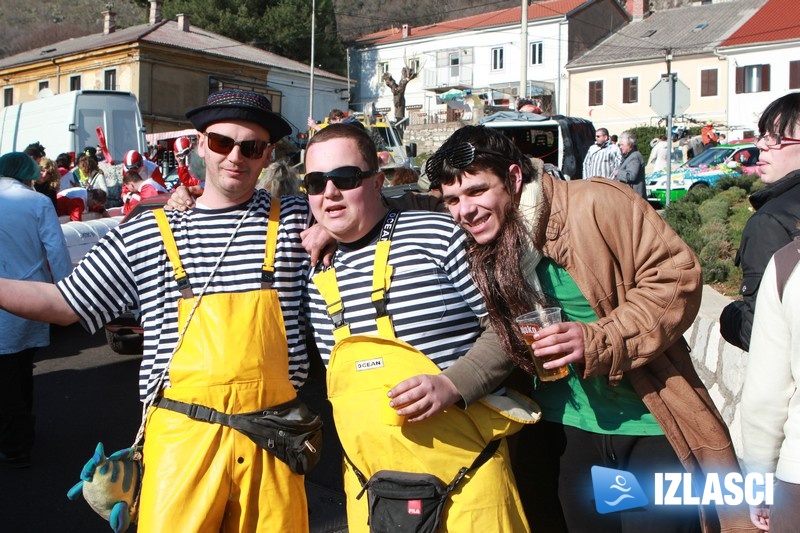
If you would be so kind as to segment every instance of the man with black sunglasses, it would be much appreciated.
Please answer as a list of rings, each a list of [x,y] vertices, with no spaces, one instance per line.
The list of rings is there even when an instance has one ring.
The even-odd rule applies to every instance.
[[[654,494],[654,472],[691,472],[698,479],[710,472],[739,472],[739,467],[727,428],[693,367],[686,341],[681,337],[698,312],[702,288],[700,266],[692,251],[639,195],[625,185],[602,178],[565,182],[536,171],[529,161],[504,134],[483,127],[466,126],[456,131],[428,162],[428,177],[441,188],[444,202],[453,216],[471,235],[470,266],[488,305],[491,319],[503,347],[524,368],[530,368],[530,354],[515,325],[514,317],[552,302],[562,307],[565,321],[537,331],[532,355],[544,358],[547,369],[570,364],[570,375],[558,381],[536,383],[529,375],[521,377],[533,399],[542,406],[543,422],[522,429],[513,452],[514,472],[530,523],[544,531],[630,533],[642,531],[677,532],[752,529],[745,506],[656,506],[653,501],[631,512],[600,514],[591,493],[592,466],[624,470],[633,473],[646,494]]]
[[[381,469],[431,473],[448,483],[462,467],[468,467],[489,442],[519,429],[515,422],[506,428],[497,416],[491,429],[482,417],[482,399],[506,377],[511,366],[489,330],[481,334],[486,309],[467,269],[465,233],[444,213],[391,210],[382,200],[381,191],[384,181],[374,144],[365,130],[342,124],[329,126],[312,137],[306,151],[304,183],[315,220],[339,243],[330,268],[318,268],[309,287],[311,322],[322,359],[328,368],[328,391],[338,432],[346,455],[344,479],[348,502],[348,524],[351,532],[367,531],[368,498],[360,498],[361,482]],[[510,471],[506,445],[504,440],[497,451],[458,486],[458,495],[446,508],[443,529],[450,531],[528,531]],[[401,372],[394,370],[392,354],[399,343],[405,348],[401,358],[410,367]],[[385,410],[398,421],[384,422]],[[355,365],[346,362],[352,354]]]
[[[269,162],[273,144],[291,131],[288,122],[274,112],[266,96],[242,90],[225,90],[210,95],[206,105],[191,110],[186,114],[199,133],[197,152],[206,162],[205,192],[194,210],[147,211],[109,232],[66,279],[56,286],[0,279],[0,309],[29,318],[66,325],[78,321],[91,333],[129,308],[138,308],[145,332],[143,360],[140,369],[140,398],[149,408],[144,426],[144,474],[138,508],[139,531],[255,531],[308,532],[308,515],[303,477],[244,435],[210,418],[210,407],[217,415],[253,412],[294,400],[308,373],[303,308],[309,259],[299,241],[309,219],[308,202],[298,197],[271,198],[265,190],[254,190],[259,174]]]

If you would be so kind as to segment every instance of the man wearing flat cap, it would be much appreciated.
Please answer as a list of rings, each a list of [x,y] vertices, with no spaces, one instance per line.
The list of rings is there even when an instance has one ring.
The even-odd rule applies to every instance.
[[[148,211],[109,232],[66,279],[56,286],[0,279],[0,309],[28,318],[66,325],[78,321],[91,333],[129,308],[139,308],[145,336],[139,383],[141,400],[148,406],[144,442],[144,475],[138,511],[139,531],[308,531],[308,519],[303,477],[241,433],[225,425],[184,414],[198,408],[209,408],[226,415],[248,413],[292,401],[308,370],[301,302],[305,294],[308,257],[301,245],[300,234],[310,219],[306,201],[298,197],[271,198],[267,191],[254,189],[259,173],[270,161],[274,143],[291,132],[288,123],[273,111],[267,97],[238,89],[213,93],[205,104],[186,113],[199,133],[197,151],[206,164],[205,191],[195,208],[185,211]]]

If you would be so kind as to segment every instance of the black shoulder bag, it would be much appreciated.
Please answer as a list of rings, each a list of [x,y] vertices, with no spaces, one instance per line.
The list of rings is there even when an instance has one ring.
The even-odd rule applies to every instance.
[[[345,452],[344,457],[353,469],[362,487],[357,499],[361,498],[366,491],[368,498],[369,513],[368,523],[371,533],[395,533],[399,531],[406,533],[434,533],[439,528],[444,507],[448,497],[457,487],[467,474],[483,465],[498,449],[501,440],[493,440],[486,446],[469,467],[462,467],[451,482],[447,486],[437,477],[431,474],[384,470],[380,470],[367,480],[364,475],[352,462]]]

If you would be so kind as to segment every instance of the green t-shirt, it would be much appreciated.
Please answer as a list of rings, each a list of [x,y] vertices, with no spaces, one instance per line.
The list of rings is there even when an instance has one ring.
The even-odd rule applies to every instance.
[[[610,387],[605,376],[580,379],[571,364],[568,378],[550,382],[539,381],[532,394],[533,399],[541,406],[544,420],[560,423],[595,433],[639,436],[662,435],[663,431],[624,375],[618,386]],[[597,316],[567,271],[548,258],[543,258],[536,269],[544,292],[559,302],[563,309],[563,320],[588,323],[598,320]]]

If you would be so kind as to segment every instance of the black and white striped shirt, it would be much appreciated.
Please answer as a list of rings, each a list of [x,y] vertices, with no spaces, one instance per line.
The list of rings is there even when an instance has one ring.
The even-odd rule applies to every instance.
[[[478,318],[486,314],[483,298],[472,281],[467,260],[464,233],[447,214],[416,211],[406,211],[401,213],[394,231],[388,261],[394,270],[387,298],[387,306],[397,337],[417,348],[443,369],[467,352],[481,332]],[[373,237],[365,246],[353,248],[341,243],[334,259],[334,267],[344,307],[344,319],[349,324],[352,335],[377,334],[376,313],[371,298],[374,259],[378,235],[375,231]],[[310,318],[323,362],[327,365],[334,342],[332,322],[326,312],[325,302],[314,284],[310,281],[309,290],[311,311]]]
[[[151,393],[156,381],[165,368],[177,341],[178,331],[177,301],[180,296],[153,213],[145,212],[108,233],[87,255],[71,274],[58,285],[67,302],[79,316],[83,327],[92,333],[128,309],[140,309],[140,323],[144,329],[144,352],[139,379],[140,395],[143,401]],[[196,296],[204,285],[236,226],[250,205],[251,209],[208,287],[206,294],[247,292],[259,289],[265,246],[270,197],[265,191],[259,189],[248,203],[233,208],[217,210],[193,209],[185,212],[171,211],[167,213],[183,264]],[[305,317],[303,313],[309,264],[308,256],[301,244],[300,233],[308,226],[309,214],[307,201],[300,197],[282,197],[275,269],[275,283],[284,320],[289,351],[289,376],[294,386],[299,387],[308,375],[308,361],[305,346]]]

